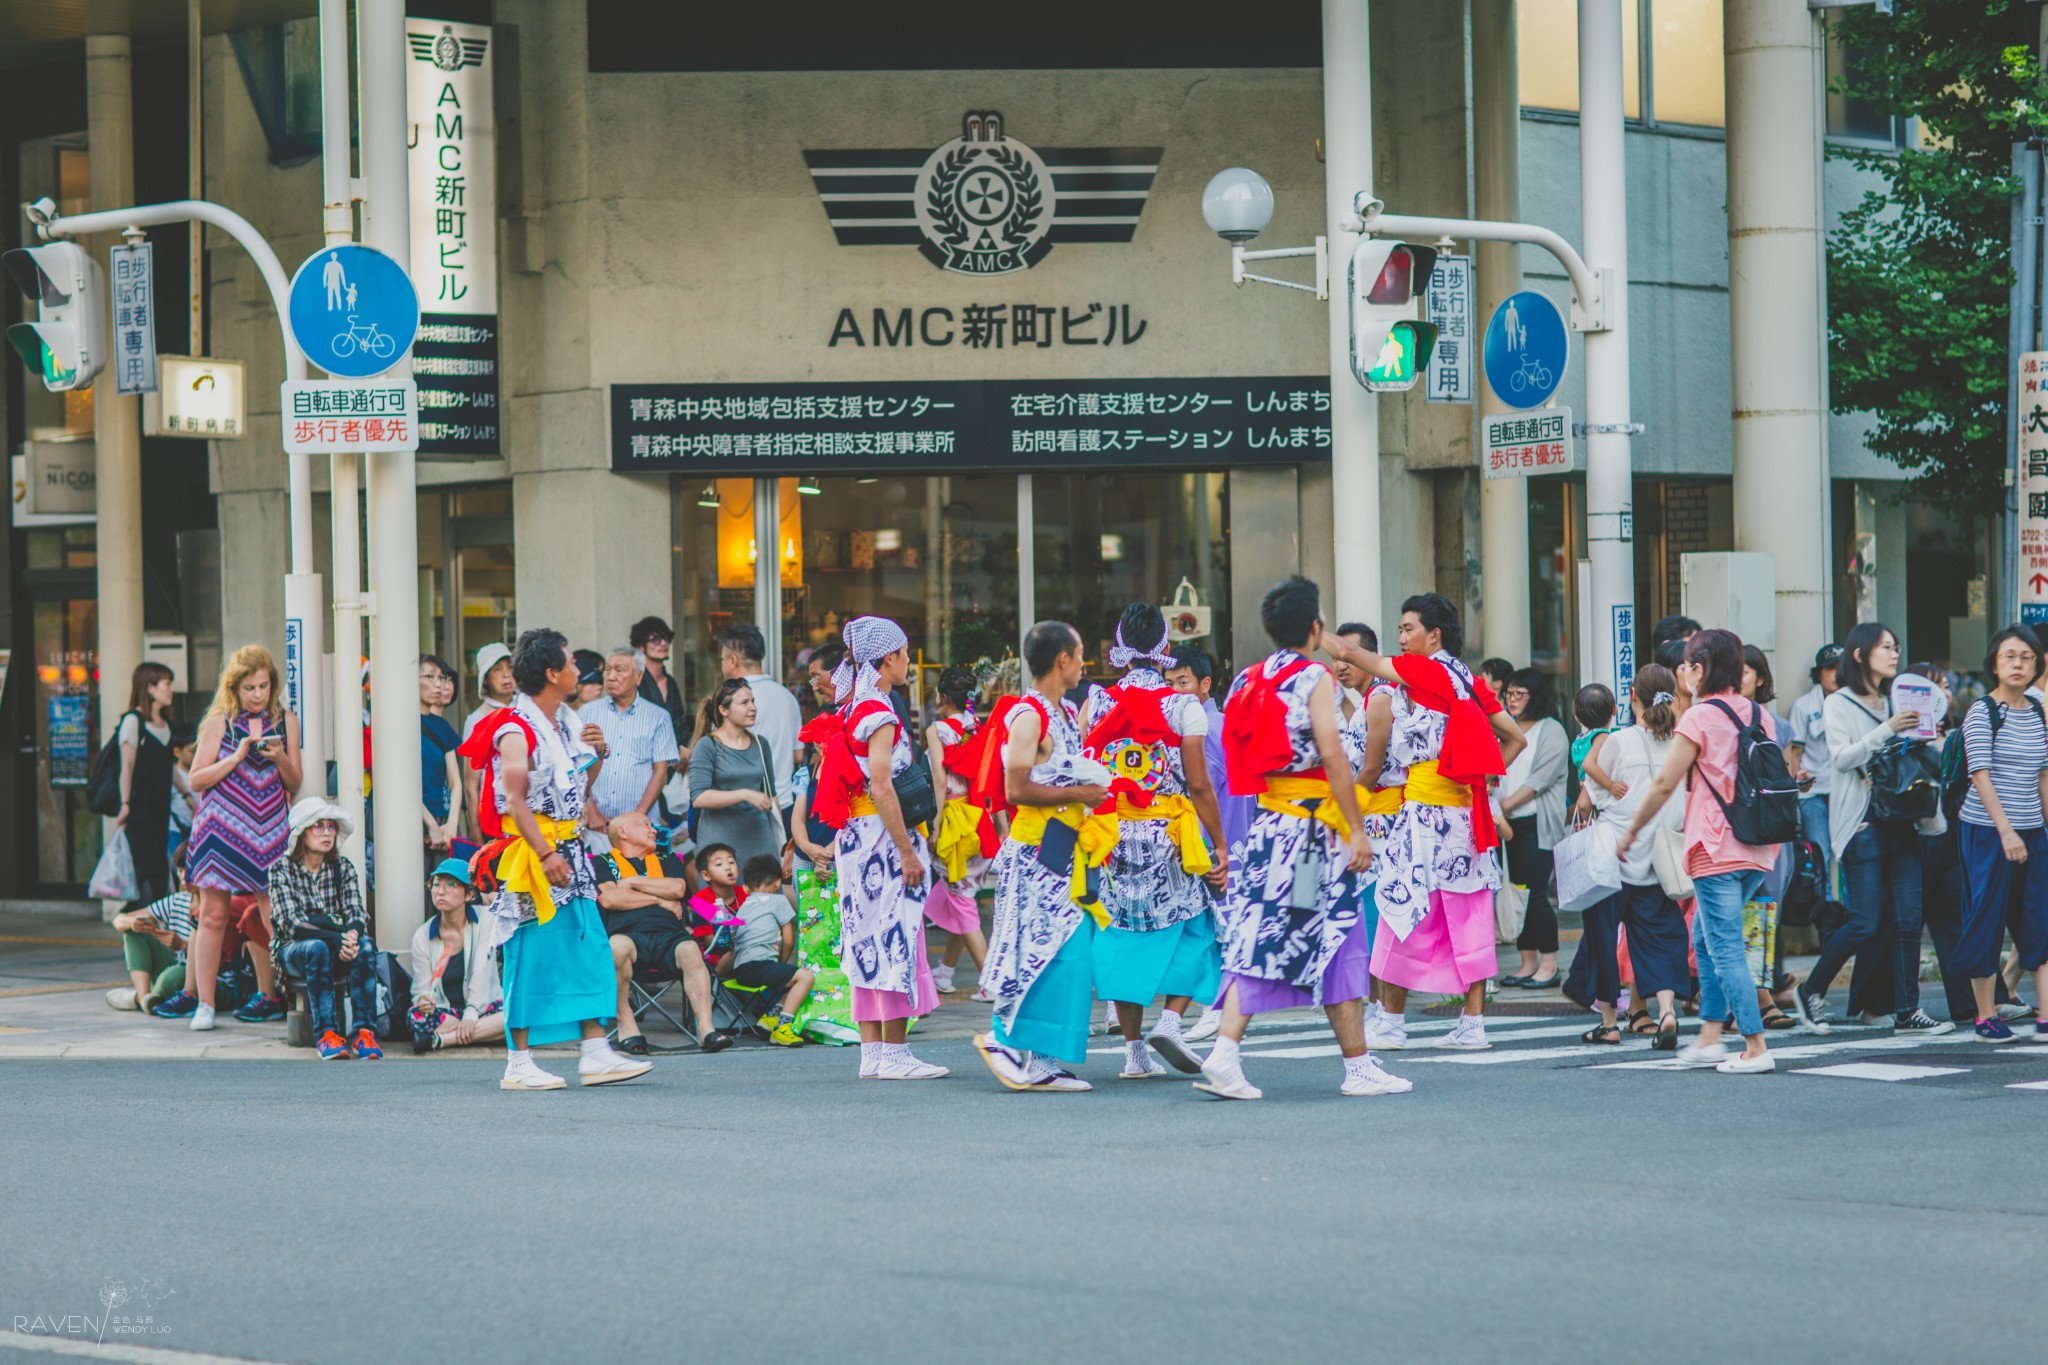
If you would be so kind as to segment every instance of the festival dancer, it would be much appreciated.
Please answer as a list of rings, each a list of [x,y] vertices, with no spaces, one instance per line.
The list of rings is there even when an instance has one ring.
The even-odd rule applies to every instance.
[[[501,945],[509,1060],[499,1088],[518,1092],[562,1089],[567,1082],[537,1065],[530,1045],[582,1038],[577,1074],[584,1087],[625,1081],[648,1073],[652,1064],[616,1053],[606,1039],[606,1024],[615,1012],[616,993],[613,963],[588,853],[580,837],[587,784],[599,758],[580,738],[566,703],[577,692],[578,670],[562,633],[544,627],[522,633],[512,652],[515,698],[480,721],[458,751],[484,772],[479,821],[492,841],[472,865],[492,866],[500,888],[491,906],[491,946]]]
[[[1213,1000],[1220,987],[1221,959],[1210,888],[1225,887],[1227,860],[1219,812],[1204,753],[1209,722],[1198,698],[1169,688],[1162,673],[1175,662],[1166,646],[1164,615],[1150,602],[1133,602],[1123,612],[1108,662],[1125,672],[1119,684],[1093,693],[1083,718],[1085,752],[1108,767],[1120,834],[1105,870],[1104,897],[1112,923],[1095,937],[1094,994],[1114,1004],[1127,1051],[1121,1079],[1142,1079],[1170,1074],[1149,1054],[1148,1045],[1183,1073],[1199,1073],[1202,1062],[1182,1038],[1182,1016],[1194,999]],[[1149,1036],[1143,1032],[1143,1009],[1155,996],[1165,996],[1161,1013]]]
[[[1375,850],[1383,849],[1392,835],[1402,802],[1407,767],[1390,756],[1393,713],[1399,689],[1379,678],[1367,676],[1340,659],[1331,669],[1339,684],[1355,693],[1358,699],[1345,715],[1345,703],[1339,702],[1340,728],[1344,729],[1347,752],[1355,748],[1362,751],[1360,803],[1365,827]],[[1377,929],[1377,880],[1385,865],[1377,855],[1373,864],[1360,877],[1374,889],[1361,900],[1365,942],[1373,943]],[[1338,627],[1336,636],[1366,650],[1378,650],[1377,636],[1370,626],[1351,621]],[[1371,978],[1366,1011],[1368,1029],[1380,1010],[1377,978]]]
[[[925,732],[934,783],[942,783],[940,811],[932,836],[933,874],[924,912],[927,920],[951,936],[943,964],[932,971],[939,991],[953,991],[955,965],[964,946],[980,974],[988,952],[976,896],[985,882],[990,861],[1000,849],[1000,838],[989,810],[968,798],[985,737],[972,707],[977,681],[967,669],[951,667],[941,670],[936,683],[938,717]]]
[[[1413,1084],[1384,1071],[1367,1050],[1363,1002],[1368,990],[1368,946],[1362,902],[1371,886],[1362,876],[1374,858],[1356,787],[1356,765],[1364,758],[1357,731],[1340,726],[1331,671],[1307,656],[1325,642],[1318,585],[1296,575],[1269,588],[1261,604],[1261,621],[1277,650],[1241,675],[1225,703],[1225,740],[1231,784],[1237,792],[1258,794],[1259,812],[1244,839],[1229,894],[1219,1035],[1194,1088],[1223,1099],[1257,1100],[1263,1096],[1244,1076],[1238,1052],[1250,1017],[1270,1010],[1318,1005],[1325,1010],[1343,1056],[1342,1095],[1367,1096],[1406,1093]]]
[[[1064,695],[1082,676],[1082,642],[1073,627],[1061,622],[1039,622],[1026,635],[1024,656],[1033,684],[992,725],[1001,724],[1005,797],[1013,809],[1010,831],[995,862],[996,910],[982,985],[995,999],[991,1031],[975,1036],[976,1047],[997,1079],[1011,1091],[1088,1092],[1090,1084],[1056,1062],[1081,1063],[1085,1058],[1092,1010],[1094,937],[1110,918],[1099,897],[1099,870],[1116,846],[1116,820],[1092,813],[1109,795],[1109,772],[1083,754],[1078,715]]]
[[[923,929],[924,884],[929,870],[923,835],[906,821],[897,781],[914,763],[915,749],[890,700],[890,691],[906,682],[909,666],[907,637],[897,624],[879,616],[849,619],[842,631],[847,653],[832,675],[838,709],[814,720],[800,737],[826,744],[811,810],[836,831],[835,863],[841,920],[841,960],[852,989],[854,1019],[861,1037],[860,1079],[923,1080],[947,1076],[949,1069],[916,1059],[905,1042],[909,1018],[931,1012],[940,1003],[929,965]]]
[[[1379,918],[1370,967],[1381,983],[1381,1005],[1368,1027],[1368,1042],[1379,1050],[1403,1049],[1407,1042],[1405,1007],[1410,989],[1464,996],[1463,1012],[1438,1047],[1474,1051],[1490,1047],[1484,1028],[1485,985],[1495,972],[1493,897],[1500,873],[1486,779],[1501,775],[1525,741],[1487,684],[1456,657],[1463,644],[1459,617],[1447,598],[1429,592],[1410,597],[1402,604],[1399,656],[1384,656],[1342,640],[1332,641],[1331,652],[1367,674],[1398,685],[1383,786],[1396,768],[1406,769],[1402,803],[1390,835],[1380,850],[1376,897]]]

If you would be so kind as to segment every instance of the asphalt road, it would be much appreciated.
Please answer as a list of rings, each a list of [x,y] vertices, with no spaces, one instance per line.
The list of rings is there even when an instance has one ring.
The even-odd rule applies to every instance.
[[[1758,1079],[1597,1066],[1614,1054],[1439,1065],[1419,1051],[1388,1060],[1419,1082],[1409,1097],[1342,1100],[1333,1058],[1253,1060],[1264,1103],[1216,1103],[1177,1081],[1117,1082],[1111,1057],[1092,1057],[1093,1095],[1012,1095],[998,1089],[961,1041],[930,1040],[923,1049],[956,1072],[934,1084],[856,1083],[847,1050],[666,1057],[646,1082],[538,1095],[500,1094],[496,1063],[11,1062],[0,1073],[6,1236],[0,1240],[0,1329],[25,1316],[99,1315],[110,1280],[161,1296],[135,1344],[280,1362],[577,1360],[927,1362],[958,1353],[979,1361],[1343,1359],[1579,1362],[1605,1355],[1663,1360],[1855,1360],[2038,1359],[2045,1316],[2035,1241],[2044,1211],[2033,1152],[2048,1094],[2006,1086],[2048,1077],[2048,1054],[1999,1058],[2001,1084],[1957,1085],[1988,1067],[1945,1070],[1972,1046],[1916,1050],[1945,1074],[1895,1085],[1788,1073]],[[0,1360],[47,1360],[50,1347],[0,1333]]]

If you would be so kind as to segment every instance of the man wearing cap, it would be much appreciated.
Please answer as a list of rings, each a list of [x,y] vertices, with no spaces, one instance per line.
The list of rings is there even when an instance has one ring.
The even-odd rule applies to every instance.
[[[455,1046],[494,1042],[503,1037],[505,1018],[495,957],[483,943],[471,897],[469,866],[459,858],[442,860],[429,877],[430,899],[435,912],[414,933],[411,945],[412,1006],[409,1019],[415,1054]]]
[[[1801,784],[1801,839],[1818,848],[1824,895],[1830,884],[1829,800],[1833,774],[1822,711],[1826,697],[1838,689],[1837,666],[1843,651],[1839,644],[1829,643],[1818,649],[1810,675],[1814,686],[1791,705],[1788,722],[1790,737],[1785,750],[1792,777]]]
[[[479,722],[494,712],[509,705],[516,690],[512,672],[510,647],[494,640],[478,650],[475,661],[480,704],[464,721],[460,738],[466,741]],[[476,822],[481,786],[480,774],[472,769],[464,769],[466,799],[464,821],[467,833],[475,838],[479,832]]]
[[[645,661],[644,671],[638,686],[639,694],[666,712],[670,719],[673,733],[679,738],[692,728],[687,704],[681,692],[680,681],[668,670],[674,633],[662,618],[650,615],[635,623],[629,631],[629,642],[634,649],[640,650]]]
[[[569,703],[570,709],[580,717],[586,708],[602,699],[604,694],[603,683],[604,656],[593,650],[580,648],[572,651],[572,657],[578,672],[576,693]]]
[[[603,661],[601,698],[580,710],[581,738],[599,754],[603,763],[591,785],[585,810],[585,842],[594,855],[610,849],[608,820],[629,813],[647,814],[653,807],[680,756],[673,726],[665,710],[642,696],[640,688],[647,664],[642,652],[628,645],[613,648]]]
[[[370,1020],[375,1011],[374,947],[356,873],[350,861],[335,850],[339,837],[353,827],[340,807],[318,796],[299,800],[291,809],[285,856],[268,869],[267,886],[272,905],[272,955],[281,979],[286,973],[304,980],[316,1035],[316,1049],[321,1060],[382,1057]],[[346,1038],[336,999],[337,987],[347,992],[355,1027]]]

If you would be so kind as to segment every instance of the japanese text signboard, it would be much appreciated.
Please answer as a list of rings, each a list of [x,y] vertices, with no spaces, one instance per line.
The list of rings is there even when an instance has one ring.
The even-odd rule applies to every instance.
[[[1572,410],[1562,407],[1515,413],[1486,415],[1483,419],[1484,437],[1482,456],[1484,477],[1490,478],[1571,473],[1579,468],[1572,428]]]
[[[388,377],[361,381],[286,381],[281,387],[283,443],[289,454],[319,454],[353,451],[418,451],[420,440],[418,393],[410,379]]]
[[[2032,626],[2048,621],[2048,352],[2027,352],[2020,355],[2017,482],[2019,519],[2017,582],[2020,621]]]
[[[498,373],[499,337],[496,290],[496,160],[493,94],[493,35],[489,26],[408,19],[408,115],[414,134],[409,154],[412,276],[419,290],[422,316],[412,364],[424,421],[419,434],[422,454],[488,456],[500,452]]]
[[[125,395],[151,392],[157,389],[157,353],[154,325],[152,244],[144,242],[110,248],[113,320],[112,347],[117,392]]]
[[[1184,379],[612,385],[612,469],[722,475],[919,470],[980,471],[1065,467],[1184,466],[1322,462],[1330,458],[1328,379],[1315,377]]]
[[[1439,326],[1438,339],[1428,361],[1425,385],[1428,402],[1471,402],[1474,397],[1471,341],[1472,279],[1470,256],[1438,255],[1425,295],[1423,317]]]

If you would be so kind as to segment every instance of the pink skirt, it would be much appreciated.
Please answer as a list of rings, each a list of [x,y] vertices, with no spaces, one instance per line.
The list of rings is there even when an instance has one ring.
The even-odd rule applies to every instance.
[[[869,989],[849,982],[852,998],[852,1017],[856,1023],[878,1023],[907,1019],[914,1016],[910,997],[902,992]],[[916,935],[916,997],[927,1004],[926,1014],[937,1008],[939,996],[931,975],[924,933]]]
[[[977,932],[981,929],[981,918],[978,903],[974,897],[956,889],[942,878],[934,876],[924,908],[925,917],[935,926],[949,933],[960,935]]]
[[[1476,983],[1491,978],[1497,971],[1493,892],[1484,890],[1466,893],[1430,892],[1430,910],[1405,940],[1396,937],[1386,918],[1381,917],[1372,954],[1372,974],[1384,982],[1406,989],[1445,994],[1461,994]]]

